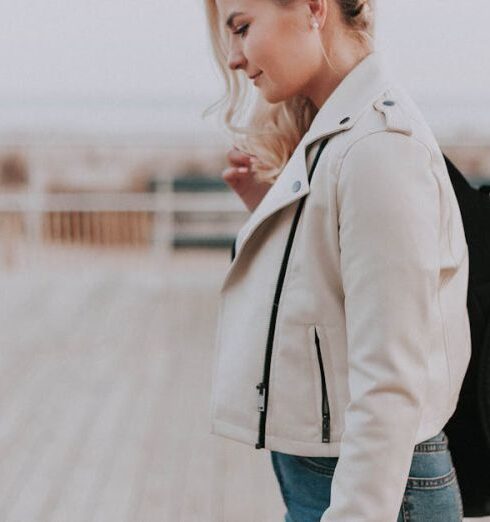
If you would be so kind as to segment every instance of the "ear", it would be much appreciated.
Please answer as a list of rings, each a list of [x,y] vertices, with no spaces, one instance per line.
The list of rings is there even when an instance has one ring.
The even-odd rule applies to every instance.
[[[324,26],[327,14],[328,8],[328,2],[331,0],[308,0],[308,5],[310,16],[315,18],[318,21],[320,30]]]

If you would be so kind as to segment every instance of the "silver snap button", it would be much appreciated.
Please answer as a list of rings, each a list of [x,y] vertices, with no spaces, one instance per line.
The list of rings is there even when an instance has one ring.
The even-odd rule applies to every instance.
[[[383,105],[387,106],[391,106],[395,105],[395,102],[391,100],[385,100],[384,102],[383,100]]]
[[[346,117],[342,119],[339,123],[339,124],[343,124],[347,123],[350,119],[350,117]]]
[[[292,186],[292,191],[294,192],[298,192],[301,186],[301,182],[298,180],[294,182]]]

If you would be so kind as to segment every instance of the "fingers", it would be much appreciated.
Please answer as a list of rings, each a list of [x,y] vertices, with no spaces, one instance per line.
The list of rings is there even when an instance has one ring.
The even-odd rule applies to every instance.
[[[235,147],[227,153],[227,158],[230,164],[235,167],[245,166],[249,166],[252,156],[248,154],[241,151]]]
[[[250,171],[250,169],[246,167],[228,167],[223,170],[222,175],[224,181],[232,185],[237,185]]]

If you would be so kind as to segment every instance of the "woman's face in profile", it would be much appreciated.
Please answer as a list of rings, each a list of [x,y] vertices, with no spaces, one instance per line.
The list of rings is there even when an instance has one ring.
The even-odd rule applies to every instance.
[[[220,22],[226,34],[228,43],[228,66],[232,69],[242,69],[248,78],[260,73],[254,83],[261,91],[265,99],[271,103],[276,103],[307,91],[308,84],[312,79],[317,68],[322,59],[317,40],[318,36],[311,28],[311,15],[306,1],[293,2],[287,7],[279,6],[272,0],[216,0]]]

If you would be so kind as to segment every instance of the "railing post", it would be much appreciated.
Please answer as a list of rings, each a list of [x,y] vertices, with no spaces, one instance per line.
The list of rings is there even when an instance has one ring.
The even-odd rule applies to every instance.
[[[173,252],[173,246],[172,242],[174,234],[174,216],[175,206],[174,193],[170,182],[163,184],[163,191],[155,193],[156,198],[153,217],[153,234],[151,239],[154,253],[167,257]]]

